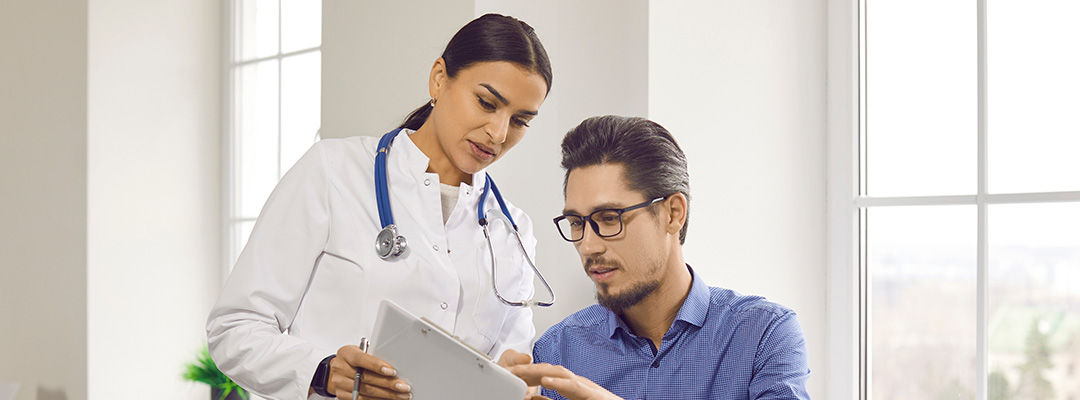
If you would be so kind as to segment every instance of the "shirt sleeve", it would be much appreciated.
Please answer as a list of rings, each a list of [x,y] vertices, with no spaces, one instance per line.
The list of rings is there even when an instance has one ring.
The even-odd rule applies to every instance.
[[[761,400],[768,399],[811,399],[805,387],[810,373],[806,345],[802,329],[793,311],[787,311],[773,319],[767,327],[759,344],[754,363],[754,373],[748,388],[749,398]]]
[[[267,200],[247,243],[208,318],[207,327],[209,352],[219,369],[241,386],[262,397],[281,399],[306,399],[310,381],[318,364],[327,354],[322,354],[308,341],[282,333],[292,324],[318,259],[321,255],[329,234],[330,215],[328,201],[329,182],[323,143],[316,143],[281,180]]]

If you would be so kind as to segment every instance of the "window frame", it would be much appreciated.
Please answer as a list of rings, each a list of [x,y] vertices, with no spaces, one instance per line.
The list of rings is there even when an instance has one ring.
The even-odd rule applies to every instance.
[[[870,399],[871,365],[869,313],[869,288],[866,253],[866,212],[869,208],[897,206],[946,205],[973,205],[977,207],[976,274],[976,399],[987,400],[988,359],[988,315],[989,275],[987,214],[990,204],[1043,204],[1059,202],[1080,202],[1080,191],[1025,193],[988,193],[987,188],[987,97],[987,0],[977,0],[977,192],[970,195],[873,197],[864,196],[866,160],[862,156],[865,150],[865,67],[862,58],[866,22],[862,15],[867,0],[827,0],[827,76],[828,186],[827,313],[826,398]]]
[[[222,202],[221,206],[223,246],[221,253],[221,283],[225,282],[242,248],[243,224],[256,221],[257,217],[245,217],[241,215],[240,174],[242,155],[238,153],[242,143],[239,114],[240,108],[237,102],[241,69],[245,66],[272,60],[277,60],[277,142],[276,172],[279,180],[289,166],[283,166],[281,161],[282,145],[282,96],[283,64],[286,59],[311,53],[318,52],[321,59],[322,41],[318,46],[282,53],[282,0],[277,0],[277,51],[273,55],[241,60],[242,38],[243,0],[230,0],[223,3],[223,27],[222,75],[223,79],[222,94],[223,101],[222,112]],[[314,141],[318,141],[320,136],[317,132]]]

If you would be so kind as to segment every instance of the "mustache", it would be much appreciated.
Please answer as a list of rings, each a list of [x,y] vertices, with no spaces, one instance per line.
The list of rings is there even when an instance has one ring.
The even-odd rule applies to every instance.
[[[617,268],[621,269],[622,265],[616,260],[605,259],[599,256],[589,256],[585,261],[585,267],[586,271],[590,270],[594,265],[605,266],[612,268]]]

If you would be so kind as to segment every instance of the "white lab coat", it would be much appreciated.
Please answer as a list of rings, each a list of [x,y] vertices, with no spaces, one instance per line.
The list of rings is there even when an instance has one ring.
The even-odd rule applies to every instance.
[[[462,184],[454,211],[443,225],[438,174],[426,172],[429,160],[405,134],[399,134],[393,142],[387,165],[391,207],[399,233],[407,238],[408,248],[400,257],[382,260],[374,252],[375,237],[381,228],[374,189],[374,161],[378,137],[359,137],[324,140],[314,145],[281,180],[264,207],[247,243],[207,320],[209,352],[221,370],[242,386],[263,397],[278,399],[307,398],[309,385],[318,363],[343,345],[357,344],[361,337],[372,337],[379,301],[388,298],[413,313],[446,328],[473,347],[496,357],[509,348],[528,354],[535,332],[530,309],[503,305],[491,290],[491,262],[487,243],[477,222],[476,207],[487,171],[473,174],[474,187]],[[497,258],[500,293],[511,301],[530,299],[533,293],[533,275],[508,227],[498,221],[489,225]],[[536,255],[531,219],[507,202],[530,258]],[[499,210],[494,194],[487,196],[485,209]]]

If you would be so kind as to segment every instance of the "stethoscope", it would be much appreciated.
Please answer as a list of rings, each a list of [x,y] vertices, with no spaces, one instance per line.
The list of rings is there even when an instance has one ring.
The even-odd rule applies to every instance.
[[[534,305],[544,307],[551,306],[555,300],[555,295],[547,282],[525,250],[516,224],[513,220],[502,196],[490,175],[486,175],[486,181],[477,207],[478,221],[488,242],[492,265],[492,287],[500,302],[510,306],[527,306]],[[496,200],[502,212],[502,216],[512,228],[520,249],[528,263],[548,292],[551,300],[547,302],[528,300],[514,302],[507,300],[501,295],[497,286],[497,273],[496,258],[490,236],[488,225],[487,214],[483,207],[489,192],[493,192]],[[376,153],[374,177],[378,210],[382,229],[377,236],[375,246],[377,254],[384,259],[401,255],[407,247],[407,240],[398,233],[390,207],[387,165],[387,158],[392,142],[401,129],[397,129],[382,136]]]

